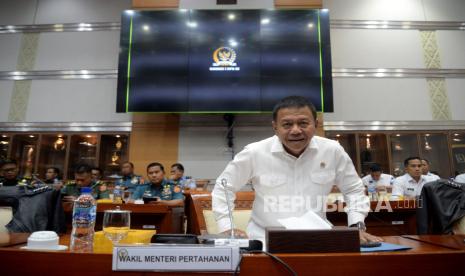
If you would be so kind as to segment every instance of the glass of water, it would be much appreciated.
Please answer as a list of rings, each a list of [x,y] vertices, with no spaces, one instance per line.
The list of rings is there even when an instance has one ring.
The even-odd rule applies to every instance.
[[[105,210],[104,214],[103,223],[103,230],[105,237],[112,241],[113,245],[117,244],[119,242],[127,236],[130,228],[130,212],[132,211],[126,210],[121,210],[119,206],[117,206],[116,209],[110,210]]]

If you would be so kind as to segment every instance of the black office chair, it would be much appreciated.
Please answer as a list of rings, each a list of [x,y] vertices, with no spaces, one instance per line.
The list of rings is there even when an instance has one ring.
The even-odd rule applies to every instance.
[[[417,231],[419,235],[424,234],[454,234],[454,226],[462,221],[461,219],[465,218],[465,184],[443,179],[427,183],[423,187],[422,192],[417,206]]]

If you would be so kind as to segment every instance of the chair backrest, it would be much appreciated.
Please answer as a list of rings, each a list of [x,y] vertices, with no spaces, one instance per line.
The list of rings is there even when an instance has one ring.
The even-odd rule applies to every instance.
[[[210,193],[203,193],[201,194],[191,194],[194,211],[194,225],[192,231],[196,234],[217,234],[218,231],[212,210],[212,198]],[[245,230],[249,221],[255,195],[252,191],[236,192],[235,208],[233,214],[233,218],[235,227],[240,229]]]
[[[13,216],[12,213],[12,208],[7,206],[0,206],[0,233],[7,233],[8,231],[5,226],[11,221]]]
[[[461,235],[465,235],[465,216],[463,217],[455,223],[454,224],[453,229],[453,233],[456,234]]]

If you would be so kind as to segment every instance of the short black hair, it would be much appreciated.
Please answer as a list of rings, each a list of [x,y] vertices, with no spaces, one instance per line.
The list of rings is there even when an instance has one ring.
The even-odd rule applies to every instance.
[[[89,174],[91,173],[92,167],[86,164],[79,164],[75,166],[75,173],[78,174],[88,173]]]
[[[429,166],[430,163],[428,159],[422,158],[421,157],[420,161],[425,161]]]
[[[100,168],[98,167],[94,167],[90,170],[95,170],[99,171],[100,175],[103,175],[103,170]]]
[[[123,162],[121,165],[121,166],[125,164],[128,164],[132,167],[130,168],[134,168],[134,164],[132,162],[126,161],[127,162]]]
[[[156,166],[160,167],[161,171],[165,172],[164,167],[161,163],[157,162],[152,162],[154,163],[150,163],[147,167],[147,172],[149,169],[150,168]]]
[[[371,173],[372,172],[381,172],[382,170],[380,165],[376,163],[374,164],[372,164],[369,169]]]
[[[414,160],[419,160],[421,163],[421,158],[416,156],[412,156],[414,157],[409,157],[404,160],[404,167],[407,167],[409,165],[409,161]]]
[[[0,168],[4,168],[2,167],[9,164],[13,164],[17,166],[18,165],[16,161],[17,160],[11,159],[5,159],[3,160],[2,160],[0,164]]]
[[[306,98],[301,96],[289,96],[282,99],[274,106],[272,116],[273,116],[273,120],[276,121],[277,119],[277,115],[279,110],[286,108],[302,108],[307,107],[310,109],[314,119],[315,121],[317,118],[317,114],[315,106]]]
[[[171,165],[171,168],[175,168],[174,167],[178,169],[180,171],[184,172],[184,166],[182,164],[178,163],[173,163],[175,164]]]
[[[60,173],[60,170],[56,167],[47,167],[46,170],[47,172],[49,169],[53,170],[53,172],[57,175],[61,174]]]

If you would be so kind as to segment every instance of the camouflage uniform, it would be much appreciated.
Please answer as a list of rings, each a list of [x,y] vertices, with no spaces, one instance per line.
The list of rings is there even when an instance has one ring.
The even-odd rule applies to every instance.
[[[110,193],[108,189],[107,188],[106,184],[100,181],[96,181],[98,182],[92,182],[90,186],[92,189],[92,195],[95,199],[99,199],[110,198]],[[61,193],[65,196],[72,196],[76,197],[80,196],[82,187],[78,186],[75,181],[70,181],[61,189]]]

